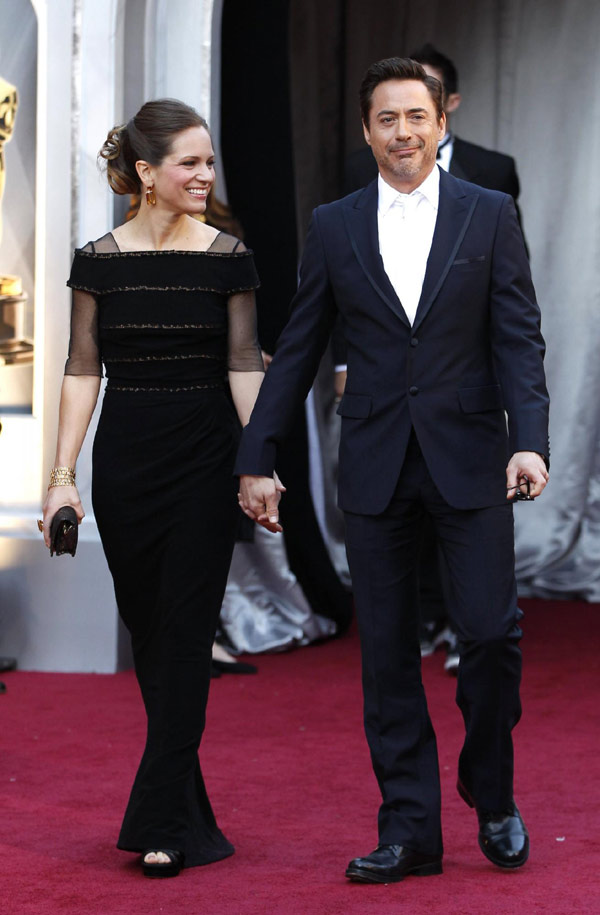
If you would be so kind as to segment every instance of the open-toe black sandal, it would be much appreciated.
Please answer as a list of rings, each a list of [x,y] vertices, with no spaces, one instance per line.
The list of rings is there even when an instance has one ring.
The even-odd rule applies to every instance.
[[[143,852],[141,862],[144,875],[148,877],[174,877],[178,875],[184,864],[184,853],[181,851],[161,848],[159,849],[147,849]],[[153,863],[149,863],[145,861],[146,856],[151,853],[156,853],[160,852],[168,856],[169,861],[162,863],[157,862]]]

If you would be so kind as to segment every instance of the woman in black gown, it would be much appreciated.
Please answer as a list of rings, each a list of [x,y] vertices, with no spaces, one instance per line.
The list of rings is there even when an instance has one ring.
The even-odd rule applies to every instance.
[[[62,391],[56,460],[44,509],[44,536],[48,546],[51,519],[61,505],[72,504],[81,520],[84,514],[74,482],[74,466],[98,396],[103,362],[108,378],[94,444],[92,497],[95,516],[114,584],[120,614],[131,634],[136,671],[148,719],[147,742],[124,817],[117,847],[142,853],[143,872],[150,876],[175,876],[185,862],[186,867],[214,862],[232,854],[234,849],[217,826],[204,785],[198,759],[210,679],[211,651],[234,541],[238,510],[233,465],[240,425],[247,422],[263,376],[263,365],[256,337],[254,295],[257,280],[252,257],[240,241],[193,218],[205,212],[207,194],[214,180],[214,155],[206,123],[192,108],[169,99],[146,103],[126,126],[111,131],[100,154],[107,162],[107,179],[116,193],[142,193],[146,197],[136,218],[76,252],[69,281],[73,294],[71,338]]]

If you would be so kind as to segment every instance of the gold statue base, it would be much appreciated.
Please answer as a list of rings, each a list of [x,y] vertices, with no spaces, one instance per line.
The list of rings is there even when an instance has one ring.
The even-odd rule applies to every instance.
[[[0,295],[4,296],[17,297],[22,295],[22,279],[18,276],[0,274]]]
[[[27,295],[21,292],[20,294],[10,294],[0,293],[0,366],[23,360],[30,361],[32,357],[32,342],[25,337],[25,307],[27,300]],[[0,275],[1,280],[7,279],[14,280],[13,289],[22,288],[20,277],[8,277]]]

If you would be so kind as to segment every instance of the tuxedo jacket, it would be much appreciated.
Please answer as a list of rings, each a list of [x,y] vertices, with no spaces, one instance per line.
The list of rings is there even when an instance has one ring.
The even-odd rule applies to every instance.
[[[450,163],[450,174],[483,187],[509,194],[517,202],[520,188],[514,159],[508,155],[487,149],[454,136],[453,154]],[[344,181],[345,194],[364,186],[377,177],[378,171],[376,162],[370,148],[366,146],[349,155],[347,160]]]
[[[459,509],[475,509],[506,502],[506,465],[511,453],[527,449],[548,456],[548,400],[543,368],[544,345],[526,251],[511,197],[464,182],[440,170],[439,208],[422,291],[412,327],[384,269],[378,246],[377,181],[339,201],[318,207],[313,213],[302,260],[299,286],[291,311],[240,446],[235,473],[271,475],[276,465],[277,448],[294,413],[308,393],[331,330],[338,316],[346,345],[348,370],[346,390],[337,411],[342,416],[338,495],[341,509],[360,514],[378,514],[387,507],[396,486],[412,427],[416,433],[428,470],[446,502]]]

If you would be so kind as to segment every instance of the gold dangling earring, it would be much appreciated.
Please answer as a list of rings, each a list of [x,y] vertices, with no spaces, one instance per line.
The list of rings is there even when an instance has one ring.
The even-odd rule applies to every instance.
[[[146,188],[145,197],[146,195],[146,201],[147,205],[152,206],[156,206],[156,196],[154,190],[154,185],[153,185]]]

